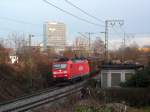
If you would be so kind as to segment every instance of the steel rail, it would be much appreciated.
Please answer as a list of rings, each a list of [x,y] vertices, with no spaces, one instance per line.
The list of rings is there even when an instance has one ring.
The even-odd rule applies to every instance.
[[[42,90],[40,90],[30,94],[26,94],[20,97],[7,101],[1,102],[0,104],[0,108],[3,104],[4,105],[15,102],[21,100],[26,99],[32,97],[37,96],[41,94],[53,91],[60,88],[56,87],[51,87],[53,88],[49,88]]]
[[[0,107],[0,112],[15,112],[26,111],[31,109],[48,103],[53,102],[57,100],[65,97],[74,93],[79,92],[81,88],[82,88],[86,81],[84,81],[79,83],[78,83],[74,85],[67,86],[62,88],[56,89],[52,91],[48,91],[47,89],[47,93],[45,90],[42,94],[42,92],[39,94],[27,96],[23,98],[15,100],[16,101],[12,101],[8,103],[1,104]]]

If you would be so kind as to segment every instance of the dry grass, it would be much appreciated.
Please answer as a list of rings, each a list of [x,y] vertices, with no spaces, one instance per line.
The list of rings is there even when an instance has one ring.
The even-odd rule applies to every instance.
[[[150,112],[150,107],[143,107],[141,108],[129,108],[128,112]]]
[[[22,55],[24,56],[19,56],[19,63],[15,64],[5,63],[0,64],[0,102],[7,100],[13,99],[17,97],[19,97],[25,94],[29,94],[32,92],[43,89],[48,87],[47,79],[50,78],[50,74],[48,77],[48,73],[50,72],[51,68],[51,64],[52,60],[49,59],[48,55],[38,52],[34,52],[31,57],[32,60],[29,60],[29,56],[26,54]]]

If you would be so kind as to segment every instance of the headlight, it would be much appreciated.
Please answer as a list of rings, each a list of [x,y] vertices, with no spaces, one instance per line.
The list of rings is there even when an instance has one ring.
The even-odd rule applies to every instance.
[[[66,77],[67,77],[67,74],[63,75]]]
[[[56,78],[55,74],[53,77]]]
[[[67,71],[62,72],[65,73],[67,73]]]
[[[56,72],[53,72],[53,74],[56,74]]]

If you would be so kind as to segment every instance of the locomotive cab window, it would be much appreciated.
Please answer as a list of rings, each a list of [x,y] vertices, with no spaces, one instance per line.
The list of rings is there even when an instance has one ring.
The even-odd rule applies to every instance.
[[[54,64],[53,67],[53,69],[66,69],[67,65],[68,64]]]

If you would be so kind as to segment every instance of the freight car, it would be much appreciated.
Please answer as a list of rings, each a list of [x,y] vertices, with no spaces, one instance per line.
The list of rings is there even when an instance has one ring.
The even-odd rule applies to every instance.
[[[90,75],[91,77],[94,76],[100,72],[101,65],[103,62],[101,58],[97,57],[89,57],[87,58],[89,65],[90,71]]]

